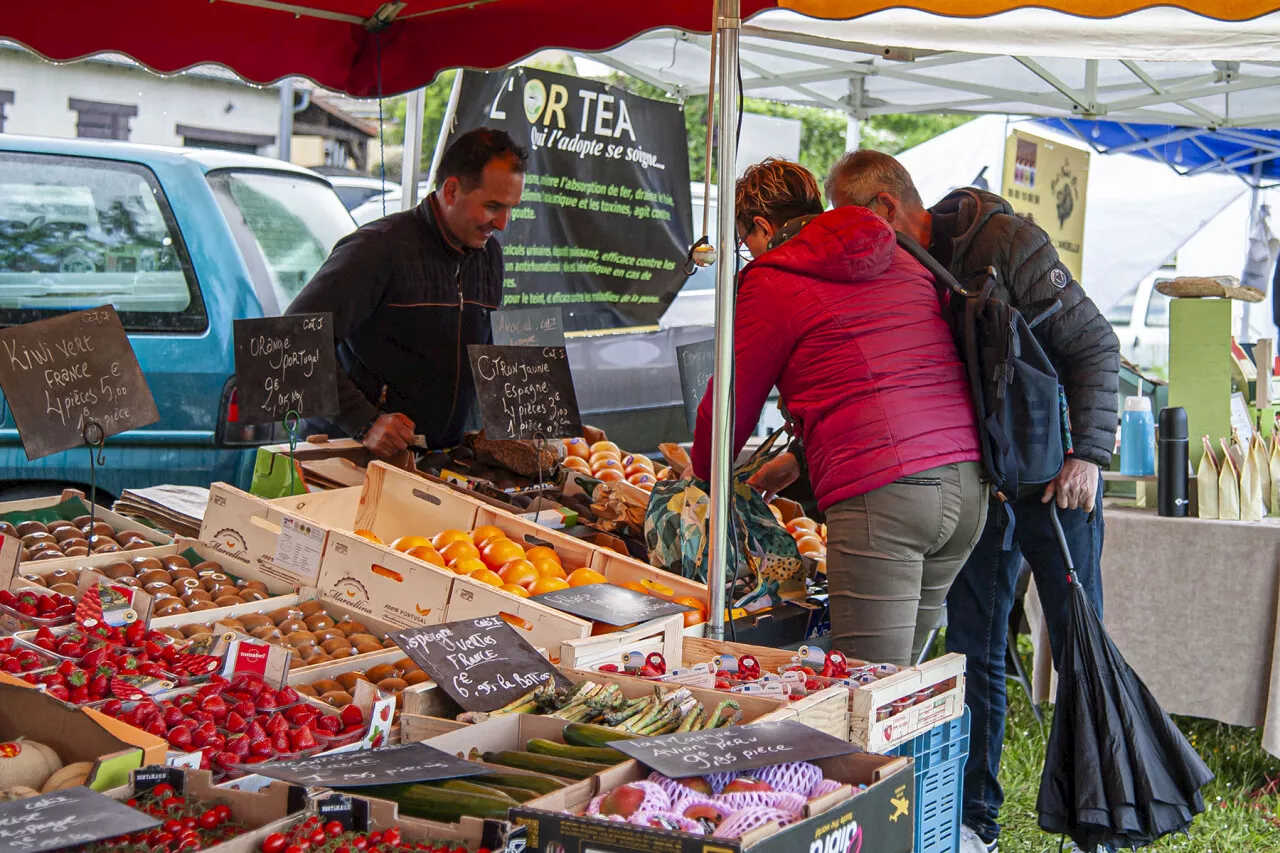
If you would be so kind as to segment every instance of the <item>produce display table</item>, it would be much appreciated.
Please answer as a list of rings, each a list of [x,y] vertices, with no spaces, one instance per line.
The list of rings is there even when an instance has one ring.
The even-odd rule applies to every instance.
[[[1168,712],[1263,729],[1263,747],[1273,755],[1280,755],[1280,517],[1253,523],[1161,518],[1154,510],[1106,508],[1103,560],[1105,626],[1122,654]],[[1033,583],[1025,604],[1036,650],[1035,691],[1038,701],[1051,700],[1051,657],[1038,596]]]

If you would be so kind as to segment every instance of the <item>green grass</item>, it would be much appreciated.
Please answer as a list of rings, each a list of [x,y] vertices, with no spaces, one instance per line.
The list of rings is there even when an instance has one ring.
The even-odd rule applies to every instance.
[[[1261,749],[1261,730],[1228,726],[1211,721],[1179,717],[1174,719],[1218,778],[1204,790],[1206,811],[1193,822],[1189,835],[1165,838],[1147,850],[1183,853],[1272,853],[1280,848],[1280,761]],[[1000,779],[1007,798],[1001,813],[1002,832],[999,844],[1000,853],[1057,853],[1060,839],[1045,834],[1037,826],[1036,803],[1052,706],[1045,705],[1045,727],[1041,728],[1022,689],[1009,682],[1010,709]]]

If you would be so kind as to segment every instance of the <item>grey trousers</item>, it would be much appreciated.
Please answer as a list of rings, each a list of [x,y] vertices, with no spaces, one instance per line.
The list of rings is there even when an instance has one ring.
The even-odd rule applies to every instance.
[[[883,487],[832,506],[827,510],[828,544],[827,568],[832,628],[832,646],[854,659],[905,666],[915,662],[931,629],[937,624],[947,592],[981,535],[985,523],[988,501],[979,463],[969,462],[939,467],[908,476]]]

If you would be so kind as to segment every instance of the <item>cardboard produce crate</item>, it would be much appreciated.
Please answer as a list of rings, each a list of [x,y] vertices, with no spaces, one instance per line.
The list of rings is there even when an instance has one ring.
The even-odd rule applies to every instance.
[[[222,804],[230,807],[233,818],[249,827],[248,831],[219,844],[202,848],[203,853],[259,853],[264,839],[272,833],[284,831],[307,816],[308,797],[305,788],[278,781],[253,792],[218,787],[213,784],[211,771],[147,767],[142,774],[165,773],[166,783],[173,785],[177,793],[213,805]],[[115,800],[124,801],[135,795],[135,783],[132,779],[129,784],[104,792]]]
[[[663,655],[669,671],[709,662],[718,654],[755,655],[765,667],[765,660],[779,666],[791,662],[792,653],[762,647],[684,636],[681,632],[682,616],[669,617],[657,633],[635,629],[631,632],[565,642],[562,646],[562,667],[594,671],[600,664],[611,663],[621,665],[623,655],[633,651],[644,655],[656,651]],[[769,719],[783,719],[788,711],[800,722],[838,738],[849,740],[849,690],[842,686],[832,686],[799,699],[782,703],[786,707],[775,712]],[[647,683],[681,684],[680,679],[664,682],[636,678]],[[744,698],[750,694],[732,694]]]
[[[628,783],[642,781],[648,776],[649,769],[631,761],[595,778],[601,781],[594,792],[585,795],[580,788],[567,788],[510,809],[510,820],[525,831],[526,850],[594,850],[681,853],[799,853],[806,851],[874,851],[878,853],[911,853],[913,846],[914,780],[911,759],[865,754],[854,754],[815,761],[827,777],[850,785],[866,784],[870,787],[854,797],[848,787],[808,803],[805,818],[780,829],[772,822],[738,839],[714,839],[701,835],[655,829],[582,816],[592,798]]]
[[[47,560],[20,562],[22,543],[18,537],[0,535],[0,567],[6,586],[12,588],[13,582],[18,575],[34,567],[39,567],[39,571],[49,571],[58,568],[71,568],[80,560],[90,559],[94,556],[77,558],[73,557]],[[15,512],[41,514],[48,514],[65,501],[79,498],[85,505],[87,515],[90,502],[84,494],[76,490],[65,490],[61,496],[4,502],[0,502],[0,518]],[[93,507],[94,519],[109,523],[117,532],[126,530],[139,532],[158,547],[174,542],[173,537],[100,506]],[[156,552],[152,549],[139,549],[127,552],[129,556],[147,556]],[[120,554],[96,556],[114,556],[119,558]]]
[[[484,848],[494,851],[507,851],[507,840],[510,827],[506,821],[466,817],[453,825],[400,814],[396,802],[368,797],[351,797],[357,816],[355,828],[382,831],[393,828],[399,829],[404,840],[415,842],[446,842],[463,845],[472,850]],[[323,816],[327,798],[344,796],[336,793],[318,797],[315,804]]]
[[[77,762],[90,762],[93,766],[85,785],[97,791],[106,791],[127,783],[131,771],[146,764],[163,762],[166,745],[164,741],[87,709],[78,709],[65,704],[22,682],[5,676],[0,682],[0,741],[10,741],[24,738],[44,744],[56,752],[65,766]]]

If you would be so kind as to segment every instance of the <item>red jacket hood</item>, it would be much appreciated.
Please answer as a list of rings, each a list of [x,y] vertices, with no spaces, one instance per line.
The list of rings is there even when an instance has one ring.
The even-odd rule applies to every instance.
[[[855,282],[884,275],[893,258],[896,240],[893,230],[885,220],[865,207],[850,206],[832,210],[817,216],[788,241],[761,256],[752,265],[825,280]]]

